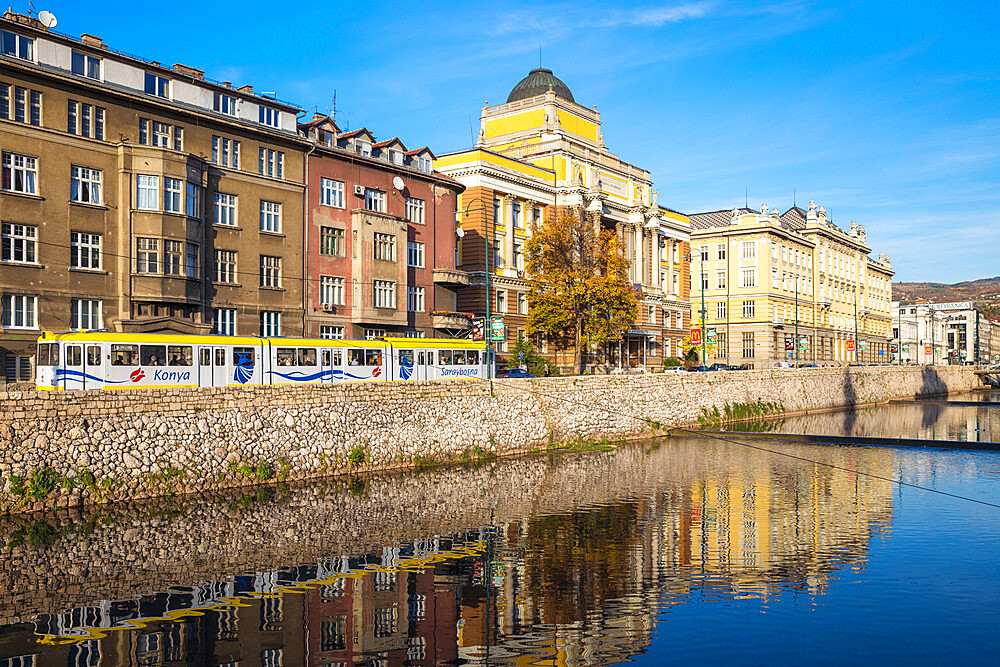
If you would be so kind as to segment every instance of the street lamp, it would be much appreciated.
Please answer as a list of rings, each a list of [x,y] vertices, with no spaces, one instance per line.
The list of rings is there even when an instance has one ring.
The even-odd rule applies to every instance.
[[[706,367],[706,337],[707,333],[706,324],[706,318],[705,295],[704,293],[707,276],[704,272],[705,253],[702,253],[699,249],[699,279],[701,290],[701,337],[702,345],[701,365]],[[693,247],[689,247],[687,258],[690,263],[693,259]]]
[[[487,379],[492,379],[494,359],[492,345],[492,329],[490,317],[490,291],[491,285],[489,263],[489,241],[488,208],[482,198],[476,197],[469,201],[463,212],[466,217],[473,211],[472,204],[478,202],[484,214],[484,223],[485,277],[485,308],[484,333],[487,344]]]

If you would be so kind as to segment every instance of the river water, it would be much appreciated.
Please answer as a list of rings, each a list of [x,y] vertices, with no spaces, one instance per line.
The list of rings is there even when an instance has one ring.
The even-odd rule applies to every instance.
[[[996,664],[1000,606],[1000,452],[779,443],[753,449],[738,441],[672,437],[595,452],[534,457],[396,476],[370,476],[291,488],[271,487],[230,494],[0,521],[5,546],[0,597],[0,667],[35,665],[569,665],[687,661],[734,664],[852,663]],[[893,405],[873,409],[789,418],[775,423],[777,431],[986,440],[1000,433],[996,407]]]

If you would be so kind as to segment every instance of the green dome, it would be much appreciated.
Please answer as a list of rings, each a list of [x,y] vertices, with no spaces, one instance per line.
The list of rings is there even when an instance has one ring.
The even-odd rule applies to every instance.
[[[523,79],[515,85],[508,96],[507,103],[530,98],[546,93],[550,87],[557,96],[575,102],[573,95],[566,84],[552,74],[551,70],[543,68],[538,68],[533,70]]]

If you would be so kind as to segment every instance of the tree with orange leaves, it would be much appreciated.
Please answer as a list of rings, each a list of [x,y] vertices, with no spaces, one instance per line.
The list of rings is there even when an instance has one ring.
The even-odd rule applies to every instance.
[[[617,235],[579,213],[565,212],[556,219],[545,224],[536,223],[527,245],[527,272],[531,287],[529,295],[530,310],[528,327],[531,333],[543,332],[558,343],[574,345],[574,370],[582,373],[584,364],[583,350],[590,345],[619,341],[635,320],[638,308],[636,291],[629,279],[629,264],[622,251]]]

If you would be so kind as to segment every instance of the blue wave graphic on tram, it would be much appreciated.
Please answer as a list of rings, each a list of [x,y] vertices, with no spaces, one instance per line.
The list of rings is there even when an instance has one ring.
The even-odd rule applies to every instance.
[[[374,378],[372,374],[361,376],[345,372],[339,368],[332,370],[325,370],[312,374],[308,374],[302,371],[293,371],[286,373],[274,370],[268,371],[269,374],[292,381],[299,382],[309,382],[329,378],[341,380],[349,379],[360,380],[366,380]]]
[[[253,352],[245,352],[235,351],[236,359],[236,366],[234,370],[234,380],[243,384],[245,384],[252,378],[254,371]]]
[[[57,368],[54,377],[54,381],[58,382],[59,380],[72,381],[83,383],[85,379],[104,384],[118,384],[128,382],[128,379],[120,380],[113,380],[94,376],[84,372],[67,369]]]
[[[409,380],[412,375],[414,367],[412,363],[400,365],[400,376],[402,380]]]

